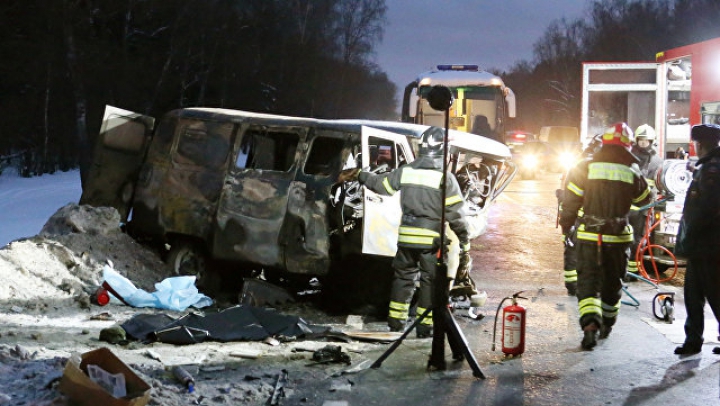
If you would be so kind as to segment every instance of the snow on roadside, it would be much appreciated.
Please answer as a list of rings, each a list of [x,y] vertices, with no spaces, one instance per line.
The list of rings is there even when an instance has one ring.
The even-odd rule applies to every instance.
[[[90,296],[101,283],[102,267],[110,260],[116,270],[132,281],[138,288],[153,291],[154,284],[170,276],[169,270],[156,253],[141,245],[120,230],[120,218],[118,212],[111,208],[98,208],[71,203],[62,207],[48,219],[38,235],[12,242],[0,250],[0,280],[5,281],[0,286],[0,301],[15,303],[27,302],[38,303],[53,303],[59,300],[74,300],[84,307],[89,306]]]
[[[61,207],[71,202],[78,202],[82,193],[79,170],[75,170],[29,178],[23,178],[14,173],[10,169],[6,169],[0,177],[0,247],[20,238],[28,237],[38,234],[49,217]]]

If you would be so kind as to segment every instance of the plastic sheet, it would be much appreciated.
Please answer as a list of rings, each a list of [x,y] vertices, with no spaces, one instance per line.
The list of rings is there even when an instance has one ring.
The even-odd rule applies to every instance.
[[[200,308],[208,306],[213,303],[212,299],[199,292],[195,285],[196,276],[181,276],[168,278],[155,284],[156,291],[151,293],[138,288],[129,280],[121,275],[110,266],[106,264],[103,270],[103,278],[122,299],[126,303],[133,307],[148,307],[178,311],[183,311],[190,307]]]

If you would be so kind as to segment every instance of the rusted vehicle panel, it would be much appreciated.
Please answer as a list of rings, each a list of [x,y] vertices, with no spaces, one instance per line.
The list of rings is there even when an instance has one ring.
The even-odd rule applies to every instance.
[[[427,126],[411,124],[360,120],[327,120],[260,114],[226,109],[192,108],[175,110],[165,114],[154,129],[154,119],[108,106],[89,175],[80,202],[97,206],[113,206],[120,212],[128,232],[139,239],[171,248],[165,255],[178,273],[201,273],[210,259],[290,274],[323,276],[343,258],[358,254],[386,257],[394,256],[400,214],[399,197],[378,196],[356,184],[338,184],[336,180],[342,169],[360,166],[368,170],[391,170],[415,159],[414,145]],[[475,185],[476,193],[467,195],[470,216],[484,218],[491,203],[508,183],[514,174],[509,151],[504,145],[472,134],[453,132],[454,172],[462,169],[457,165],[473,158],[485,168],[475,170],[471,185]],[[477,236],[485,229],[482,224],[475,228]]]

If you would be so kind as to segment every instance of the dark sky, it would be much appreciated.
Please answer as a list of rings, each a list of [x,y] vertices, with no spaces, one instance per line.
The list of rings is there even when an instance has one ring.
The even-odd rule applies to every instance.
[[[379,66],[397,86],[400,91],[420,73],[444,63],[458,64],[462,63],[477,64],[484,69],[507,69],[520,60],[532,61],[532,47],[553,20],[564,18],[571,21],[582,17],[588,0],[387,0],[388,11],[386,16],[388,21],[382,43],[377,48],[376,60]]]

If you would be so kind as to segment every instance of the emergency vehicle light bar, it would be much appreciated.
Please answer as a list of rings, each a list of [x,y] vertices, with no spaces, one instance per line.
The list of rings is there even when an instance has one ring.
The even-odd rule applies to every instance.
[[[458,65],[444,64],[440,64],[442,65],[437,65],[437,69],[441,71],[450,71],[448,70],[457,71],[479,71],[479,66],[477,65],[463,64]]]

